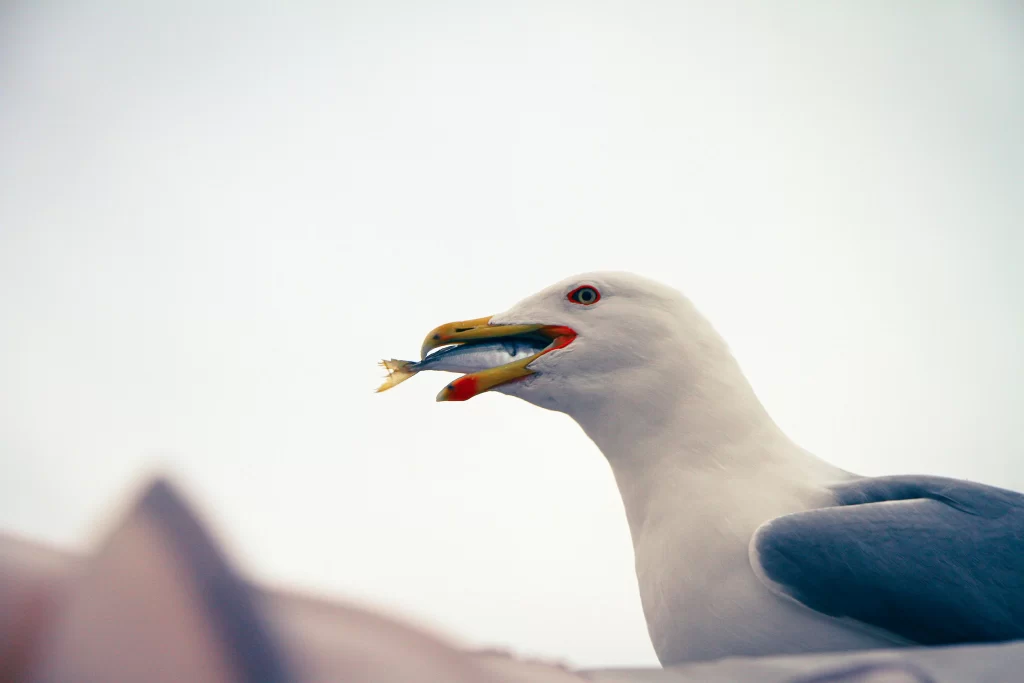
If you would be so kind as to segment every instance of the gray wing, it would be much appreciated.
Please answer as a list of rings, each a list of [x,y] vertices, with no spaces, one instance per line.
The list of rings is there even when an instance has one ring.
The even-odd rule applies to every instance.
[[[977,642],[992,642],[1024,638],[1024,495],[1003,489],[942,477],[898,476],[859,479],[833,486],[836,506],[782,516],[759,527],[751,542],[751,562],[769,587],[815,610],[836,617],[848,617],[925,645]]]

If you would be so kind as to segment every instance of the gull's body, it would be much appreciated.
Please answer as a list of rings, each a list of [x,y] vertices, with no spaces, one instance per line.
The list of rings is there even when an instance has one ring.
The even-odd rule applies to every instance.
[[[828,506],[834,501],[825,486],[846,475],[796,448],[774,426],[751,415],[737,437],[727,428],[695,437],[670,427],[648,441],[617,430],[611,420],[604,431],[600,419],[587,431],[609,460],[622,497],[633,542],[638,586],[652,642],[661,662],[674,662],[727,656],[846,650],[893,645],[893,641],[867,633],[864,629],[819,614],[768,591],[751,570],[748,551],[750,539],[761,524],[782,515]],[[636,460],[637,446],[643,447],[644,462]]]
[[[609,461],[622,498],[632,538],[639,589],[652,643],[662,663],[730,656],[858,649],[893,644],[893,640],[866,633],[866,629],[824,616],[769,592],[752,572],[747,549],[754,531],[764,522],[785,514],[832,505],[832,497],[825,486],[851,476],[804,451],[786,437],[768,415],[722,342],[713,346],[720,352],[699,372],[687,367],[680,354],[666,350],[665,359],[681,363],[675,368],[649,365],[659,376],[628,384],[618,383],[598,401],[568,400],[557,405],[581,426]],[[702,330],[702,345],[719,341],[710,326]],[[514,312],[506,317],[520,322],[525,316]]]
[[[427,338],[423,352],[447,344],[521,334],[546,334],[555,342],[533,358],[459,378],[442,390],[438,400],[464,400],[489,388],[571,416],[607,457],[621,494],[632,537],[639,589],[650,635],[662,664],[733,656],[852,650],[918,643],[939,644],[1024,638],[1024,496],[1004,490],[934,477],[862,478],[827,464],[791,441],[771,419],[720,336],[684,296],[658,283],[623,273],[591,273],[570,278],[529,297],[501,315],[437,327]]]

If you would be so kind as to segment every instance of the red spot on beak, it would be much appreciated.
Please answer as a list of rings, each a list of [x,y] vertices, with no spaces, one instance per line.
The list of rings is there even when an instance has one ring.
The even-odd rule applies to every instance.
[[[477,378],[471,375],[467,375],[459,378],[448,385],[448,392],[446,400],[451,401],[464,401],[469,399],[477,394]]]

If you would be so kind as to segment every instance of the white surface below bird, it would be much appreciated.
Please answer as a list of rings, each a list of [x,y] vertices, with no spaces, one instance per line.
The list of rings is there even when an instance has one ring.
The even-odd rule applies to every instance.
[[[643,608],[655,651],[663,665],[737,655],[751,656],[866,649],[902,645],[1002,641],[1024,636],[1024,496],[1002,489],[935,477],[859,477],[824,462],[789,439],[766,412],[722,338],[686,298],[669,287],[631,274],[601,272],[576,276],[551,286],[496,316],[441,325],[425,337],[422,356],[439,347],[527,338],[548,340],[548,345],[530,356],[460,377],[443,388],[438,401],[461,401],[491,389],[571,416],[600,449],[611,465],[627,514]]]

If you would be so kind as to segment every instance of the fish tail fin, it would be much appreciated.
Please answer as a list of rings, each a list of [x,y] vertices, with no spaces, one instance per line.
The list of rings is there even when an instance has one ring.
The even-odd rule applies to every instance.
[[[387,379],[376,389],[377,393],[385,391],[397,385],[416,374],[419,371],[413,367],[416,363],[409,361],[403,361],[395,359],[383,360],[378,364],[387,369],[388,375]]]

